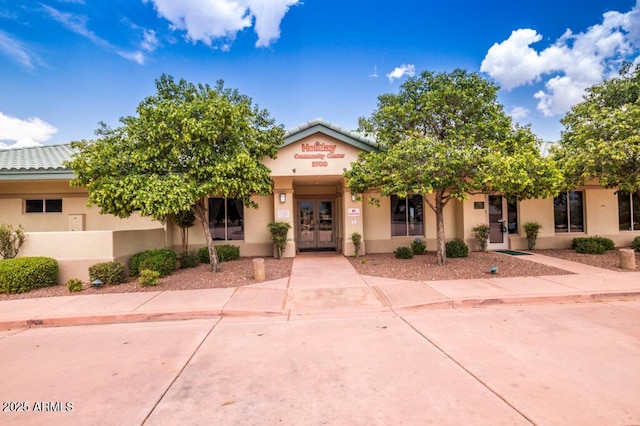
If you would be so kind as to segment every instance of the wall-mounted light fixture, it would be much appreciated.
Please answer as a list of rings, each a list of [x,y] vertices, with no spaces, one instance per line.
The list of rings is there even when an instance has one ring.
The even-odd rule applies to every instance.
[[[352,201],[357,201],[357,194],[351,194],[351,197]]]
[[[279,195],[280,203],[285,203],[286,201],[286,193],[280,193]]]

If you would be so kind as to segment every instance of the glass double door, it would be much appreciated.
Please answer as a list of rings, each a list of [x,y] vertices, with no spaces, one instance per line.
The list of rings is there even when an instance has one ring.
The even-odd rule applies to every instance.
[[[298,208],[298,248],[302,250],[327,249],[335,249],[336,245],[335,230],[334,207],[334,200],[324,199],[302,199],[297,202]]]

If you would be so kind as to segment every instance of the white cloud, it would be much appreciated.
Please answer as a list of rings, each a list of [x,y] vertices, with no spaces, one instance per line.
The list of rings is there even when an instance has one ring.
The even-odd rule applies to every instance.
[[[58,130],[57,128],[39,118],[35,117],[24,119],[20,119],[6,115],[0,112],[0,141],[12,142],[12,145],[0,142],[0,148],[14,148],[40,145],[50,139]]]
[[[517,120],[519,119],[528,117],[530,113],[530,110],[524,107],[516,106],[508,113],[513,119]]]
[[[534,98],[538,100],[537,109],[546,116],[550,116],[563,113],[582,100],[587,88],[615,75],[623,60],[633,60],[640,44],[640,9],[637,4],[632,10],[626,13],[611,11],[603,14],[602,23],[591,26],[584,32],[575,34],[569,29],[550,46],[538,51],[531,46],[542,40],[542,35],[531,29],[519,29],[512,32],[509,38],[500,43],[495,43],[488,51],[481,65],[481,71],[490,75],[506,90],[539,82],[544,80],[544,89],[535,93]]]
[[[146,58],[144,53],[140,51],[126,52],[128,51],[117,51],[118,55],[124,58],[135,62],[139,64],[140,65],[144,65]]]
[[[171,0],[142,0],[153,3],[159,15],[170,21],[174,29],[186,31],[186,38],[194,43],[199,41],[209,46],[225,50],[229,49],[238,32],[252,26],[255,18],[255,31],[258,36],[257,47],[266,47],[280,37],[280,24],[286,13],[291,6],[297,4],[300,0],[185,0],[178,2]]]
[[[391,72],[386,75],[390,83],[395,79],[399,79],[405,76],[411,77],[415,76],[415,66],[412,64],[404,64],[398,67],[397,67]]]
[[[63,12],[46,5],[41,5],[49,16],[71,31],[88,39],[95,44],[124,58],[135,62],[142,65],[146,62],[146,55],[141,51],[126,51],[119,49],[107,40],[100,37],[88,28],[88,19],[86,16]],[[154,30],[142,29],[143,40],[140,44],[141,49],[152,52],[158,47],[159,43]],[[81,4],[85,4],[81,1],[72,1]],[[134,26],[134,30],[140,28]]]
[[[146,29],[143,32],[143,41],[140,46],[145,50],[152,52],[156,50],[160,43],[159,42],[156,36],[156,32],[152,30]]]
[[[34,63],[35,56],[29,52],[25,45],[8,34],[0,30],[0,51],[9,57],[18,62],[27,68],[31,69],[35,68]]]
[[[290,7],[298,3],[298,0],[246,0],[252,15],[255,16],[255,31],[258,36],[257,47],[268,47],[274,41],[278,40],[280,36],[280,24]]]
[[[88,18],[83,15],[78,15],[70,13],[62,12],[52,7],[43,4],[42,7],[48,13],[50,17],[57,21],[70,30],[89,39],[96,44],[105,47],[111,47],[111,44],[107,41],[101,38],[88,28],[87,24]]]

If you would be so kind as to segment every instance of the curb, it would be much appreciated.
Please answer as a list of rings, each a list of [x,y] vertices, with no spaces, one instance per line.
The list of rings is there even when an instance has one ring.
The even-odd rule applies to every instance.
[[[273,311],[243,310],[237,309],[231,310],[217,309],[206,311],[166,312],[148,313],[128,313],[70,317],[55,317],[0,321],[0,330],[8,330],[28,328],[107,324],[128,323],[152,321],[174,321],[198,319],[208,319],[220,317],[271,317],[295,315],[297,311],[287,310]],[[396,312],[413,312],[423,310],[437,310],[467,308],[476,308],[496,306],[556,303],[578,303],[620,301],[640,299],[640,290],[635,291],[607,292],[597,292],[581,294],[569,294],[549,296],[522,296],[494,298],[482,298],[452,299],[416,305],[392,306],[381,306],[381,310],[389,310]],[[371,313],[377,310],[360,311],[356,309],[352,311],[346,311],[322,312],[327,314],[338,315],[346,313]]]

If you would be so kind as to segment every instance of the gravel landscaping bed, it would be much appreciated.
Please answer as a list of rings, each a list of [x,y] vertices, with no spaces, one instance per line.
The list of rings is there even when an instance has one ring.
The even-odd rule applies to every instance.
[[[448,259],[445,267],[437,266],[435,252],[430,252],[412,259],[396,259],[392,253],[384,254],[370,254],[356,258],[352,257],[347,258],[360,274],[407,280],[422,281],[445,280],[502,277],[514,277],[570,274],[569,272],[525,260],[527,256],[515,256],[491,252],[470,252],[468,258]],[[16,294],[0,294],[0,300],[94,294],[144,292],[233,287],[257,283],[252,277],[252,262],[254,258],[242,258],[238,260],[221,263],[222,272],[211,274],[209,265],[203,264],[195,268],[177,270],[174,274],[160,279],[156,287],[141,287],[136,279],[131,279],[126,283],[95,289],[85,282],[83,291],[78,293],[70,293],[64,284],[34,290],[28,293]],[[557,257],[615,271],[623,271],[619,266],[619,255],[617,250],[607,252],[602,255],[581,254],[568,250],[535,250],[537,254]],[[267,280],[290,277],[293,259],[284,259],[264,258]],[[495,276],[489,272],[489,266],[498,266],[498,271]],[[640,267],[640,253],[636,253],[637,263]]]
[[[154,287],[141,287],[137,279],[131,279],[126,283],[95,288],[85,282],[83,292],[71,293],[64,284],[33,290],[27,293],[15,294],[0,294],[0,300],[77,295],[115,293],[143,292],[233,287],[257,283],[253,278],[252,262],[254,258],[242,258],[238,260],[221,263],[222,271],[215,274],[211,272],[210,265],[202,264],[194,268],[176,270],[172,275],[159,279],[158,285]],[[279,260],[272,258],[265,258],[266,280],[272,280],[290,277],[293,260],[292,258]]]
[[[396,259],[393,254],[370,254],[356,258],[349,258],[352,264],[360,274],[405,280],[424,281],[502,277],[514,277],[570,274],[569,272],[544,265],[525,260],[527,256],[513,256],[501,253],[487,252],[470,252],[468,258],[457,258],[447,259],[445,266],[437,266],[435,252],[429,252],[424,255],[415,256],[411,259]],[[498,266],[498,272],[494,275],[489,272],[489,266]]]
[[[550,256],[585,264],[592,266],[611,270],[619,272],[630,272],[626,270],[619,268],[619,252],[617,249],[608,251],[603,254],[588,254],[578,253],[573,250],[565,249],[559,250],[561,249],[546,249],[544,250],[536,250],[535,253],[543,255]],[[636,266],[637,270],[640,270],[640,253],[636,251]]]

